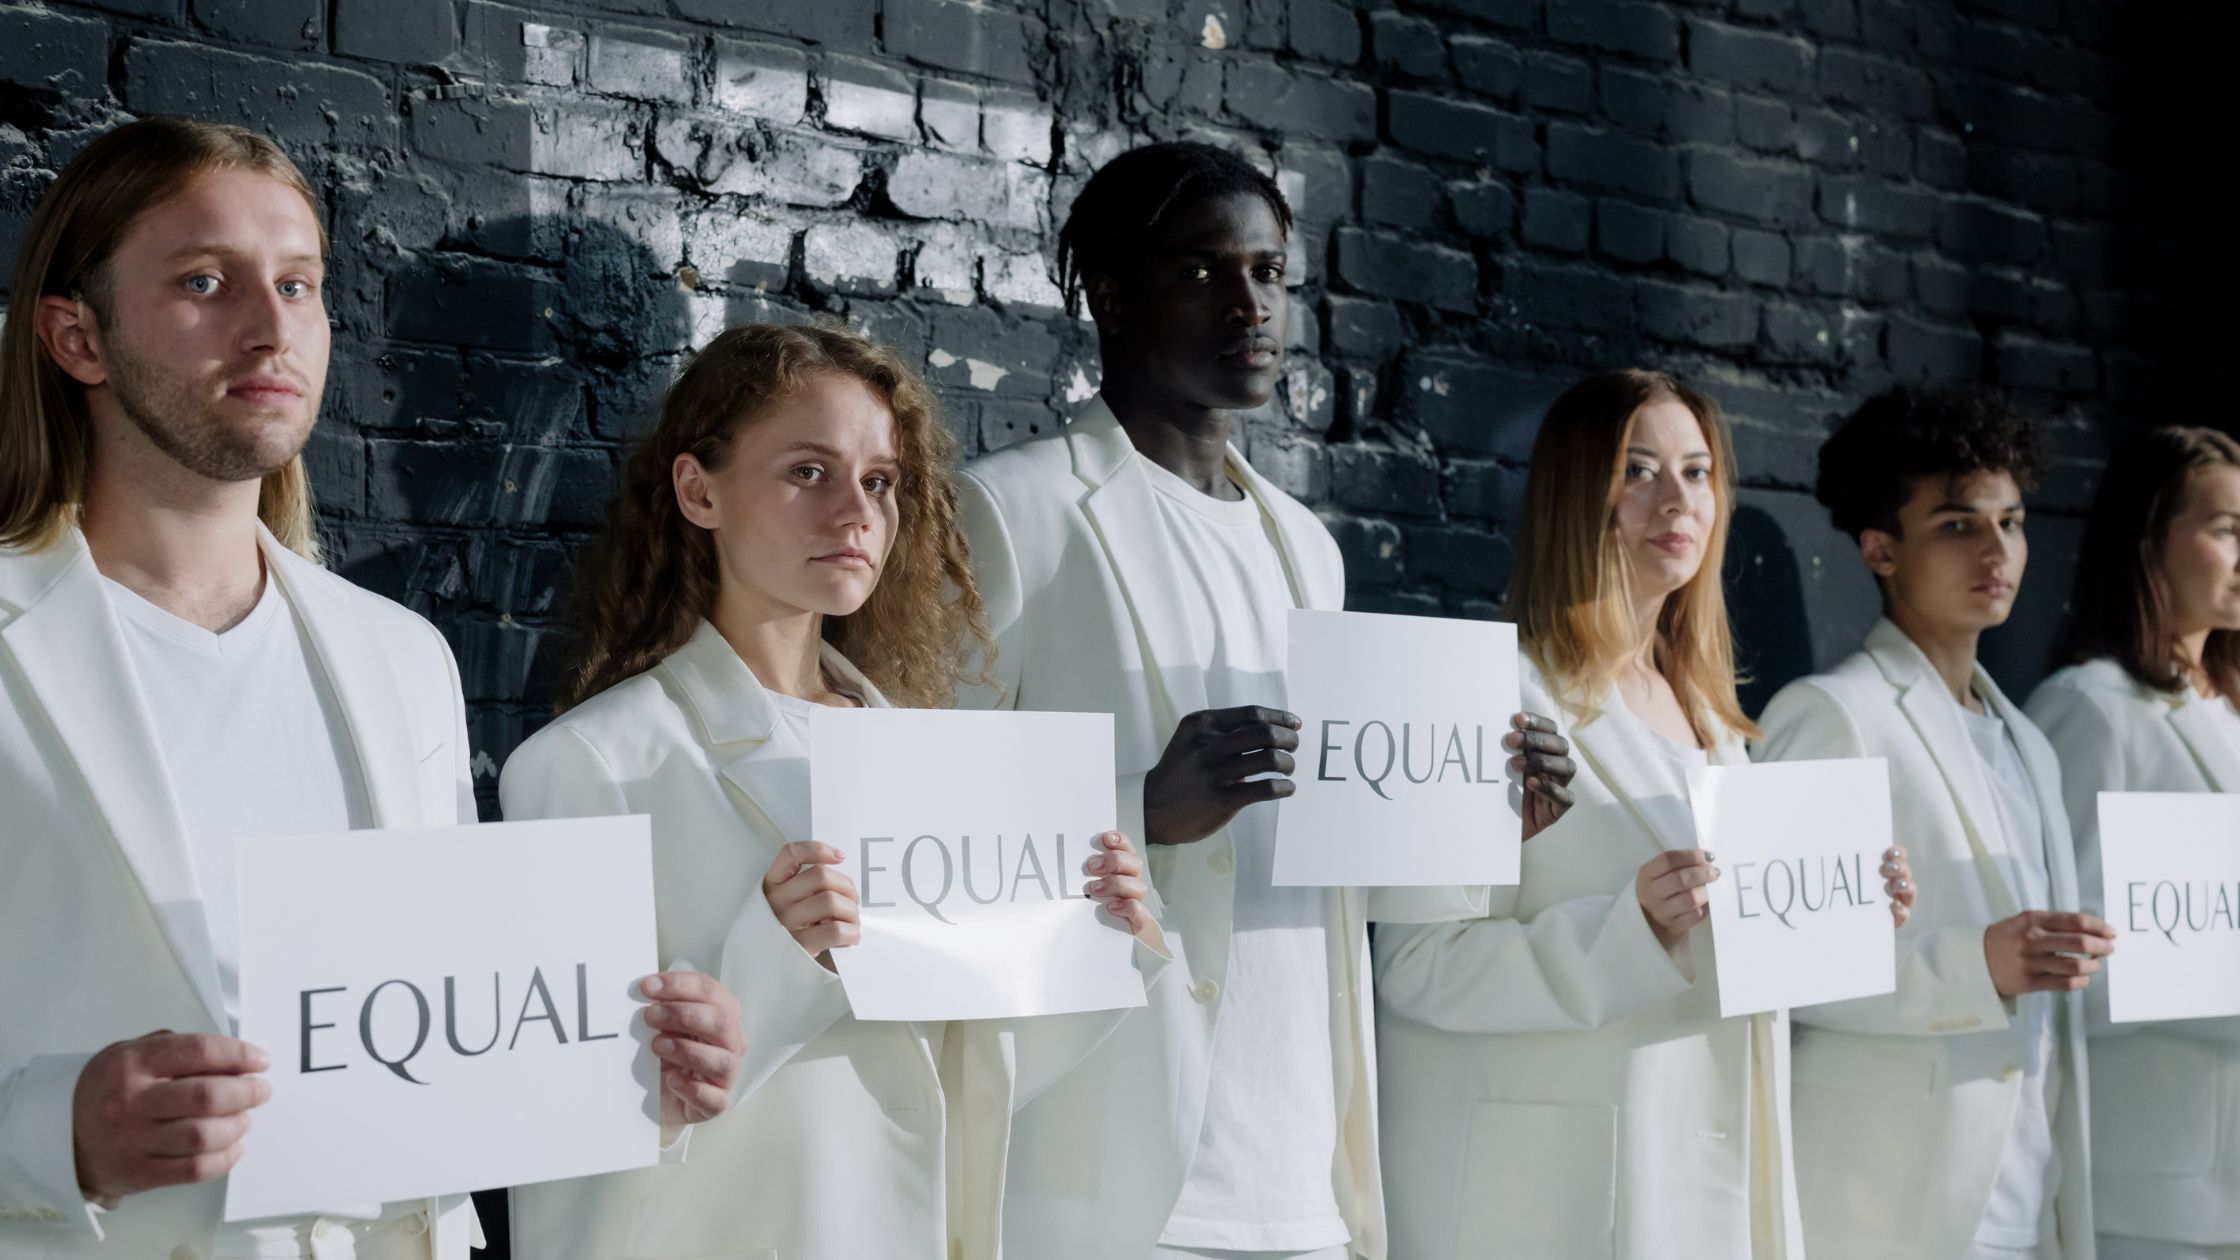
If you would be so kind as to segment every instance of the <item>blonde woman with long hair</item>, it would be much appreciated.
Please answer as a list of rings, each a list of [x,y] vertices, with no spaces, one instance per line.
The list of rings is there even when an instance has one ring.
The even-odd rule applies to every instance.
[[[950,479],[955,450],[927,386],[890,351],[840,328],[753,326],[724,331],[696,355],[666,395],[656,425],[631,456],[605,531],[578,571],[579,657],[562,693],[563,714],[519,749],[504,769],[500,794],[508,818],[651,814],[661,955],[712,969],[740,998],[747,1047],[733,1115],[695,1131],[682,1164],[514,1191],[515,1252],[544,1260],[580,1256],[993,1256],[1010,1113],[1090,1050],[1121,1013],[948,1025],[854,1020],[830,957],[860,940],[856,889],[835,867],[841,852],[809,835],[809,715],[818,707],[946,706],[968,649],[988,640]],[[1139,858],[1127,838],[1109,832],[1086,868],[1089,892],[1160,961]]]
[[[1734,652],[1719,575],[1735,496],[1732,439],[1712,400],[1665,374],[1631,369],[1587,377],[1553,403],[1533,449],[1509,605],[1526,656],[1524,709],[1563,716],[1579,767],[1572,810],[1525,849],[1520,885],[1493,889],[1489,915],[1456,923],[1379,926],[1376,951],[1386,1187],[1392,1201],[1392,1260],[1493,1256],[1579,1260],[1767,1260],[1801,1255],[1787,1145],[1785,1015],[1721,1019],[1706,907],[1719,868],[1695,838],[1684,786],[1689,765],[1742,763],[1752,726],[1736,698]],[[1892,849],[1883,872],[1899,918],[1913,897],[1901,852]]]

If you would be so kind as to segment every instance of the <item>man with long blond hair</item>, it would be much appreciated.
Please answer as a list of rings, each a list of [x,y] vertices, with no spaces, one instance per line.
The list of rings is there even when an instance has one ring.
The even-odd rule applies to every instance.
[[[464,1196],[220,1227],[223,1176],[245,1154],[252,1110],[270,1097],[266,1051],[233,1037],[239,1001],[231,844],[238,838],[475,821],[459,676],[445,642],[424,620],[319,568],[301,451],[316,419],[331,339],[322,294],[326,240],[305,178],[272,141],[243,129],[170,118],[128,123],[90,144],[41,199],[16,262],[0,355],[0,791],[8,826],[0,848],[0,1110],[0,1257],[301,1256],[462,1260],[480,1234]],[[663,980],[665,1008],[701,993],[705,978]]]

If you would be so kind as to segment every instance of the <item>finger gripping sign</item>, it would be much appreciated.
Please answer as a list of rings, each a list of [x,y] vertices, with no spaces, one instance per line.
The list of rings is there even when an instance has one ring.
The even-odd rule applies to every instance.
[[[844,854],[839,869],[856,887],[861,929],[860,943],[831,951],[855,1017],[874,1021],[999,1018],[1140,1006],[1145,996],[1128,932],[1085,895],[1084,861],[1104,851],[1095,838],[1114,827],[1116,786],[1111,716],[1101,714],[819,709],[811,717],[811,799],[813,836]]]
[[[2118,1023],[2240,1015],[2240,795],[2213,793],[2102,793],[2098,797],[2103,916],[2117,931],[2116,949],[2105,961],[2110,1020]]]
[[[1886,762],[1876,758],[1701,767],[1689,771],[1689,788],[1699,847],[1715,852],[1721,877],[1707,885],[1722,1016],[1728,1017],[1891,992],[1895,986],[1895,928],[1880,866],[1893,841]]]
[[[1273,883],[1279,886],[1396,886],[1516,884],[1519,880],[1521,825],[1502,741],[1520,704],[1515,629],[1506,623],[1377,614],[1294,610],[1289,613],[1286,693],[1290,707],[1302,720],[1292,796],[1279,804]]]
[[[241,1037],[268,1052],[272,1100],[255,1111],[243,1158],[227,1179],[227,1221],[341,1209],[646,1166],[660,1157],[657,1075],[635,983],[656,969],[650,835],[645,816],[346,832],[242,841],[238,851]]]

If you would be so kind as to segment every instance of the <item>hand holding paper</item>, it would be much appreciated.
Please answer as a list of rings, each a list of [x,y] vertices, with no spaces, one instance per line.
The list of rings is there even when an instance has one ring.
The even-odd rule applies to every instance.
[[[661,1075],[664,1125],[697,1124],[725,1112],[745,1048],[738,999],[712,977],[695,971],[672,971],[649,976],[639,983],[640,993],[657,1003],[644,1008],[643,1020],[657,1032],[649,1048],[664,1064]]]
[[[1181,720],[1158,762],[1145,777],[1144,801],[1147,843],[1168,845],[1194,843],[1218,831],[1247,806],[1291,797],[1301,721],[1295,714],[1257,706],[1191,713]]]
[[[250,1110],[270,1100],[271,1084],[259,1075],[271,1065],[262,1049],[228,1036],[155,1032],[134,1040],[114,1043],[93,1056],[79,1074],[73,1097],[74,1155],[79,1186],[92,1199],[111,1199],[165,1186],[209,1180],[227,1173],[242,1157]]]
[[[1984,933],[1985,958],[1996,990],[2004,999],[2036,991],[2073,992],[2082,990],[2101,969],[2099,958],[2113,952],[2115,934],[2108,924],[2096,916],[2084,913],[2030,910],[1993,924]]]
[[[856,944],[861,938],[858,895],[854,881],[838,868],[846,856],[837,847],[813,841],[798,841],[783,846],[764,879],[761,889],[775,917],[804,949],[828,970],[836,969],[829,950]]]

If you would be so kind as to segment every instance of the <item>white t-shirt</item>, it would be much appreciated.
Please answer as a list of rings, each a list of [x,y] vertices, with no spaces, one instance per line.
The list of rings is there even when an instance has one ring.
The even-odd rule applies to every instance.
[[[1226,981],[1212,1047],[1204,1120],[1180,1197],[1159,1241],[1170,1246],[1247,1251],[1307,1252],[1350,1240],[1333,1185],[1338,1133],[1333,1054],[1329,938],[1335,927],[1335,890],[1272,886],[1275,807],[1249,806],[1230,825],[1236,848],[1234,918]],[[1282,673],[1287,611],[1296,604],[1271,527],[1254,500],[1217,501],[1145,459],[1190,599],[1186,612],[1203,659],[1209,707],[1286,706]],[[1187,938],[1193,925],[1173,919],[1167,925]]]
[[[2236,709],[2232,702],[2221,696],[2203,696],[2188,686],[2186,703],[2206,705],[2221,736],[2236,754],[2240,754],[2240,709]]]
[[[120,584],[104,579],[178,801],[219,973],[227,1016],[237,1030],[239,958],[233,847],[239,839],[333,832],[371,826],[371,812],[346,730],[323,673],[313,668],[298,621],[276,582],[267,577],[258,604],[239,624],[215,634],[153,604]],[[221,1257],[300,1257],[312,1255],[307,1224],[277,1221],[227,1226],[219,1231],[214,1254]],[[417,1204],[383,1211],[383,1220],[416,1208]]]
[[[2054,995],[2038,991],[2017,997],[2016,1006],[2027,1021],[2029,1047],[2017,1106],[1990,1197],[1973,1239],[1981,1245],[2017,1250],[2036,1247],[2047,1212],[2055,1200],[2062,1172],[2052,1128],[2061,1086]],[[2052,898],[2046,854],[2044,820],[2029,776],[2011,730],[1988,706],[1983,714],[1959,710],[1993,793],[2007,848],[2006,870],[2021,909],[2052,909]]]

